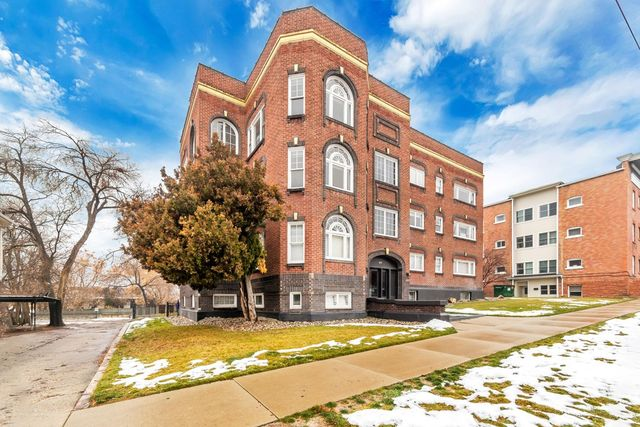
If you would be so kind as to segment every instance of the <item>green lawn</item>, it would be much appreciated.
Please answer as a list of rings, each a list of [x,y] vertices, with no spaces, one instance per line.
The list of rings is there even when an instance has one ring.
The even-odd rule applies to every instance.
[[[446,312],[454,314],[476,314],[502,316],[509,316],[528,317],[545,316],[582,310],[599,306],[623,302],[628,300],[628,298],[525,298],[513,298],[496,299],[492,300],[477,300],[465,302],[460,302],[447,305]]]
[[[147,395],[272,369],[364,351],[391,345],[455,333],[453,328],[441,331],[381,325],[307,326],[251,332],[230,331],[211,326],[197,325],[176,327],[163,320],[154,320],[144,327],[125,334],[118,346],[92,397],[92,403],[97,404]],[[139,388],[134,384],[114,384],[120,380],[133,377],[137,366],[139,375],[144,367],[140,363],[149,365],[155,362],[159,367],[148,374],[141,373],[143,381],[166,378],[165,383]],[[261,362],[263,366],[250,365],[243,369],[224,369],[214,372],[210,369],[207,377],[186,375],[176,376],[192,371],[194,367],[211,366],[232,366],[232,362],[241,363],[248,360]],[[132,372],[120,376],[121,368],[133,360],[136,364]],[[310,345],[319,345],[313,348],[299,349]],[[264,351],[264,354],[255,355],[257,351]],[[173,373],[174,377],[163,377]],[[331,345],[326,342],[338,342]]]

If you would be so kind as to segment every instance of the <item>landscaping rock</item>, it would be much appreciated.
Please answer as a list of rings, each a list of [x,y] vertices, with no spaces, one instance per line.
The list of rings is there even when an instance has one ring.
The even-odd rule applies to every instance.
[[[369,317],[360,319],[339,320],[331,321],[318,321],[314,322],[304,321],[298,321],[286,322],[270,318],[259,317],[257,322],[249,322],[241,318],[223,318],[209,317],[199,321],[198,325],[206,325],[218,327],[225,330],[242,331],[257,331],[283,329],[296,327],[317,326],[333,325],[346,323],[353,324],[371,324],[392,325],[399,324],[403,325],[412,324],[421,324],[425,322],[404,322],[388,319],[382,319]]]

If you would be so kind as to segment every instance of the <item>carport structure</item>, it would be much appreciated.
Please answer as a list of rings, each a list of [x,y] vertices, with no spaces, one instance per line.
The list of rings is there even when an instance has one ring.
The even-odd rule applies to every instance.
[[[49,315],[50,321],[49,326],[64,326],[62,319],[62,305],[61,300],[47,296],[41,295],[32,296],[26,295],[0,295],[0,303],[30,303],[30,314],[32,329],[35,329],[36,319],[36,303],[49,303]]]

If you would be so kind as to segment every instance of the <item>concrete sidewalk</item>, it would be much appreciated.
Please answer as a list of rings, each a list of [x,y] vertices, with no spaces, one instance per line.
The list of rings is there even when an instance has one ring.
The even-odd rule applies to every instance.
[[[185,420],[194,425],[254,426],[264,424],[323,403],[335,401],[376,388],[388,385],[503,350],[640,310],[640,299],[628,302],[548,317],[528,318],[481,317],[455,322],[457,334],[383,348],[341,357],[244,376],[231,380],[217,382],[72,412],[66,426],[127,426],[183,424]]]

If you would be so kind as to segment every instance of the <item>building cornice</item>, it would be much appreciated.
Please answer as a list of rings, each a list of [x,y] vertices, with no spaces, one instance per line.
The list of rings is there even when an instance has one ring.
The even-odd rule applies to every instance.
[[[450,165],[466,172],[481,179],[485,176],[481,173],[458,162],[452,159],[425,147],[416,142],[412,141],[410,144],[411,148],[413,148],[421,152],[446,163]]]

